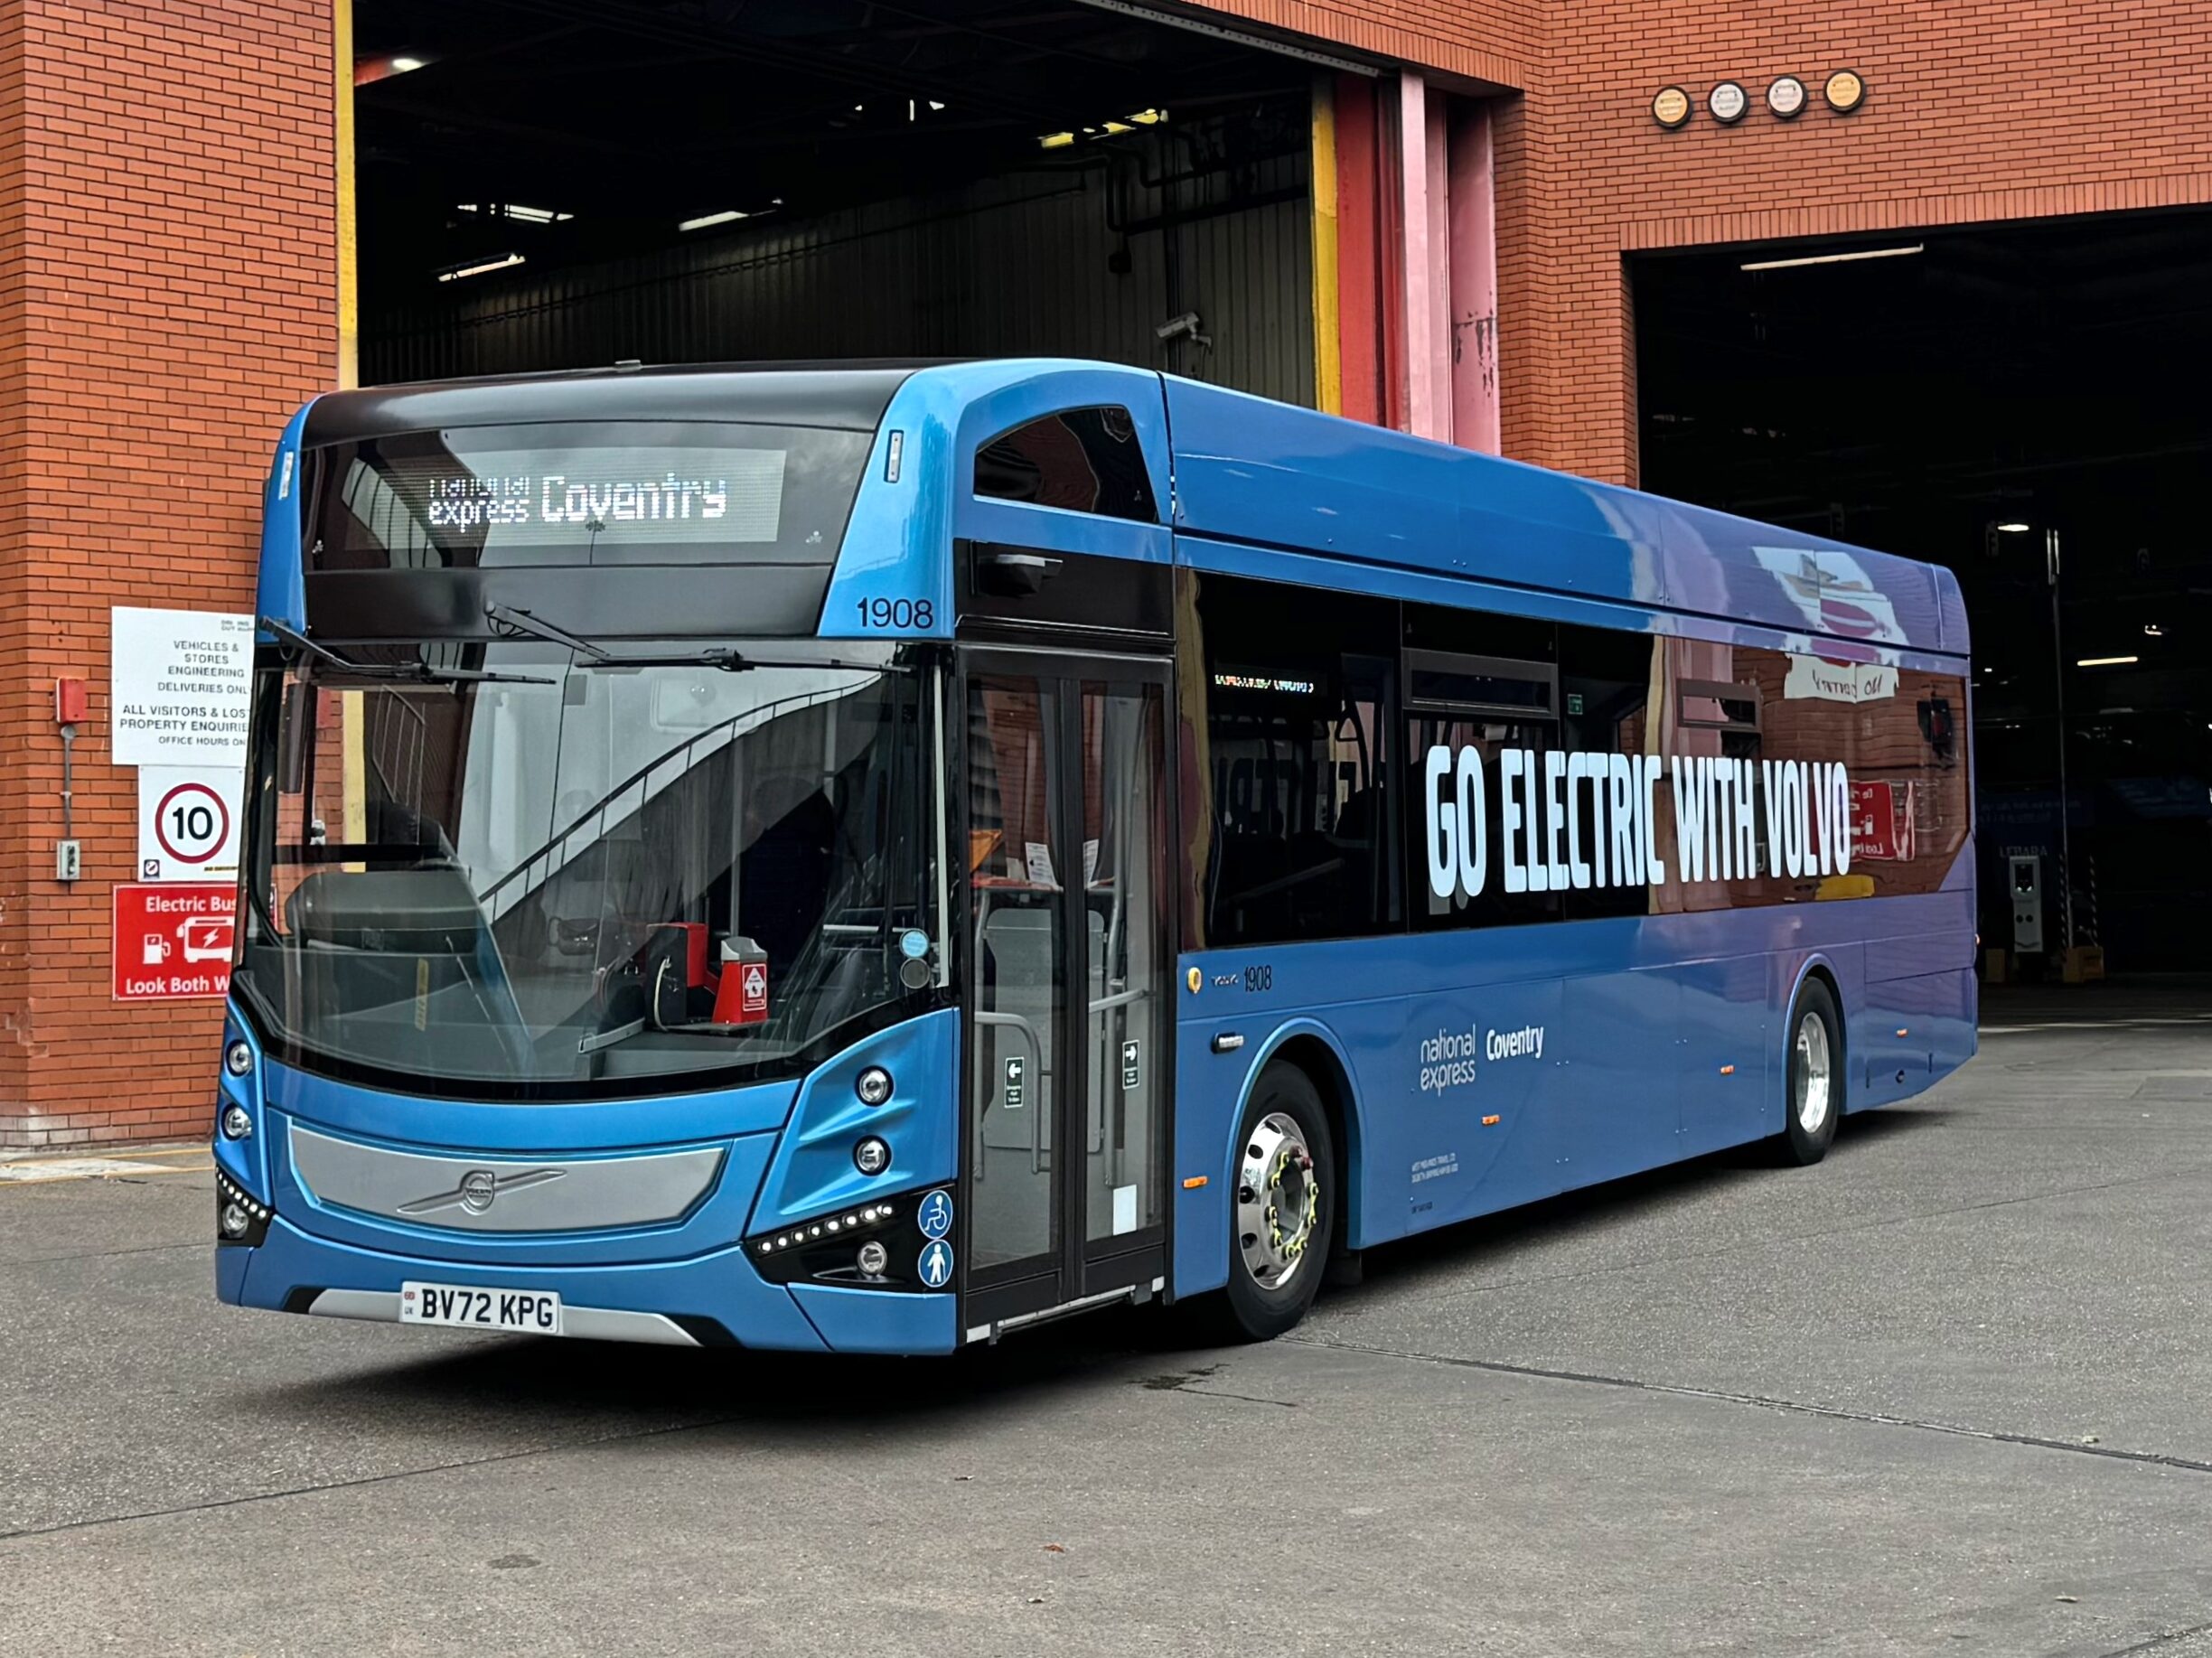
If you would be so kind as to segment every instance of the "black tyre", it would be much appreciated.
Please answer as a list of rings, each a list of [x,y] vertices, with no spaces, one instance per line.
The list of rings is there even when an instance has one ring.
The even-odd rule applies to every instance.
[[[1313,1300],[1326,1269],[1336,1222],[1337,1187],[1333,1142],[1320,1097],[1308,1073],[1292,1065],[1277,1063],[1262,1073],[1246,1106],[1233,1179],[1237,1183],[1231,1209],[1230,1278],[1221,1308],[1232,1339],[1270,1340],[1298,1325]]]
[[[1785,1131],[1779,1142],[1787,1161],[1804,1166],[1820,1162],[1832,1141],[1845,1101],[1845,1073],[1841,1017],[1835,998],[1824,981],[1809,978],[1801,988],[1786,1030]]]

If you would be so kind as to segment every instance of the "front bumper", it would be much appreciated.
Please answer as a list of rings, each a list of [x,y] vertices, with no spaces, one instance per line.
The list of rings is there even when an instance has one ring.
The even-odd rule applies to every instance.
[[[528,1108],[417,1098],[342,1084],[258,1059],[244,1078],[225,1075],[225,1098],[247,1108],[257,1125],[248,1138],[215,1140],[218,1166],[267,1214],[266,1238],[216,1247],[217,1295],[232,1305],[357,1318],[396,1320],[404,1281],[559,1294],[567,1335],[597,1338],[815,1352],[930,1354],[951,1352],[958,1341],[956,1297],[906,1285],[894,1291],[814,1281],[769,1282],[744,1254],[742,1239],[949,1183],[956,1171],[955,1114],[948,1106],[958,1017],[948,1008],[866,1035],[800,1081],[656,1099]],[[867,1066],[886,1066],[901,1081],[891,1101],[870,1108],[858,1101],[854,1079]],[[858,1172],[851,1147],[866,1133],[892,1147],[891,1168],[871,1177]],[[481,1204],[465,1198],[470,1181],[491,1182]]]
[[[305,1233],[279,1213],[260,1247],[218,1246],[215,1253],[218,1298],[233,1305],[360,1319],[398,1321],[399,1286],[408,1279],[560,1294],[567,1335],[681,1345],[733,1345],[768,1350],[925,1354],[951,1352],[959,1338],[953,1296],[883,1292],[816,1285],[777,1286],[765,1282],[735,1246],[684,1260],[552,1269],[418,1258],[335,1241]]]

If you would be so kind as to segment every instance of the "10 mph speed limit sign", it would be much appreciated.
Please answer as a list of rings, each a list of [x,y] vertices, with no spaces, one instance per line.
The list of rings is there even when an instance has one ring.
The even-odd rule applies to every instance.
[[[232,877],[237,871],[242,774],[224,769],[141,767],[138,773],[139,813],[137,876],[142,881],[209,880]]]

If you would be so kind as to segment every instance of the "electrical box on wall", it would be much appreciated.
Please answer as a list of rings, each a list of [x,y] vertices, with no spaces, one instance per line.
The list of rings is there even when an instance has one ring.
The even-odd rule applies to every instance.
[[[54,681],[54,717],[58,725],[71,726],[84,723],[88,717],[89,698],[86,679],[77,677],[60,677]]]
[[[2010,857],[2010,898],[2013,919],[2012,936],[2014,951],[2020,956],[2040,954],[2044,950],[2044,904],[2041,879],[2042,857],[2034,854],[2016,854]]]

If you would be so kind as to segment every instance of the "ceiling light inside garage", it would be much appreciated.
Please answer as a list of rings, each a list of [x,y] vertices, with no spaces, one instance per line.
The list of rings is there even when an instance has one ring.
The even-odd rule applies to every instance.
[[[1747,273],[1917,255],[1924,251],[1924,244],[1746,262],[1739,267]]]
[[[503,218],[535,224],[547,224],[570,221],[574,217],[573,213],[540,207],[496,203],[486,206],[482,204],[456,204],[456,211]]]
[[[523,256],[518,252],[511,252],[504,255],[449,267],[436,273],[439,282],[449,282],[487,274],[517,266],[526,261]]]
[[[1095,126],[1086,126],[1081,129],[1081,136],[1093,139],[1124,135],[1137,128],[1165,124],[1168,118],[1167,110],[1151,107]],[[1077,141],[1078,133],[1071,130],[1042,136],[1039,140],[1040,148],[1049,150],[1070,147]]]
[[[380,80],[426,68],[437,61],[435,55],[424,52],[356,58],[353,79],[355,87],[370,86]]]

